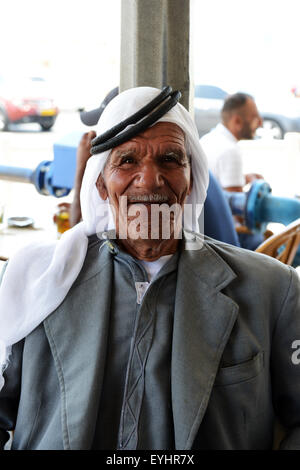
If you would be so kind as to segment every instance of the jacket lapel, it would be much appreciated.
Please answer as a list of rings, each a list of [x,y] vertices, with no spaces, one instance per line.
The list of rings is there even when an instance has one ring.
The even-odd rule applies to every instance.
[[[57,310],[44,321],[44,325],[54,359],[60,384],[61,394],[63,440],[65,449],[89,449],[93,438],[97,416],[98,403],[100,398],[106,355],[107,336],[109,321],[112,275],[113,275],[113,265],[110,254],[106,248],[101,249],[98,255],[98,246],[96,250],[92,250],[93,260],[87,259],[86,266],[90,266],[79,275],[79,279],[72,287],[67,297]]]
[[[236,277],[230,267],[206,244],[199,252],[184,250],[179,260],[174,320],[171,375],[172,401],[176,449],[190,449],[194,440],[204,415],[222,354],[234,324],[238,311],[238,305],[219,291]]]

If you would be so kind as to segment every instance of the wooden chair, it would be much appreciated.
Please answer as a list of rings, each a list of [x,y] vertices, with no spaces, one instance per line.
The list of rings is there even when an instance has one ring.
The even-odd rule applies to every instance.
[[[258,246],[258,248],[254,251],[268,255],[279,260],[285,264],[292,265],[294,259],[297,252],[300,241],[300,219],[297,219],[287,226],[285,227],[283,231],[270,237]]]

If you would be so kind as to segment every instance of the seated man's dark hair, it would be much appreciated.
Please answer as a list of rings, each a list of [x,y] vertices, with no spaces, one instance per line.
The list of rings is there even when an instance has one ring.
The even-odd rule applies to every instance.
[[[243,108],[246,103],[248,99],[252,99],[254,98],[250,95],[246,93],[239,92],[228,96],[225,101],[222,108],[221,113],[222,118],[223,122],[227,122],[233,114],[238,113]]]

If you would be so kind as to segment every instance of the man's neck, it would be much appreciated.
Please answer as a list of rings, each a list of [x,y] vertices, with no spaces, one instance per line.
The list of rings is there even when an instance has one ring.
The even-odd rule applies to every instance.
[[[222,123],[225,128],[231,133],[234,138],[238,141],[240,140],[239,135],[235,128],[229,124],[226,124]]]

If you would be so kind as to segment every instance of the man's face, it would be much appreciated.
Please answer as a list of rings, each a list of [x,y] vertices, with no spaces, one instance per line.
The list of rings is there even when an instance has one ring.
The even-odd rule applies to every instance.
[[[166,204],[170,206],[177,204],[183,208],[184,203],[191,189],[191,169],[185,147],[185,137],[183,132],[175,123],[160,122],[123,144],[113,149],[105,166],[103,173],[99,177],[97,183],[98,191],[102,200],[108,198],[115,211],[117,233],[122,229],[121,225],[133,219],[123,212],[121,201],[121,197],[126,195],[128,211],[136,209],[142,204],[147,208],[148,212],[153,204]]]
[[[262,125],[262,120],[257,109],[255,102],[249,98],[246,103],[241,112],[242,122],[242,126],[240,130],[240,140],[244,139],[246,140],[250,140],[254,138],[257,128]]]

